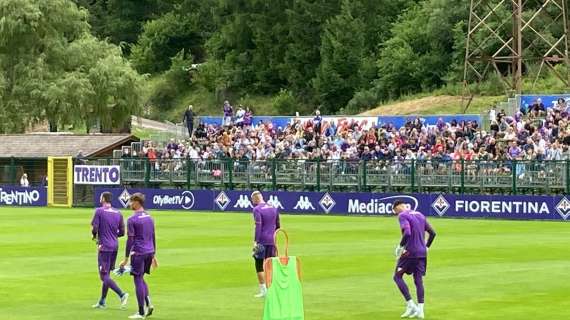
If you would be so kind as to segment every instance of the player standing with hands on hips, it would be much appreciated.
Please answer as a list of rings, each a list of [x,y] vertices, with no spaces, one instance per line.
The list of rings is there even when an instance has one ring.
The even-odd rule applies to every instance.
[[[158,264],[155,257],[156,247],[154,221],[152,217],[144,210],[144,195],[140,193],[136,193],[131,196],[130,201],[131,208],[134,212],[132,216],[127,219],[127,231],[128,237],[125,258],[120,265],[123,269],[131,259],[131,275],[133,275],[138,305],[138,312],[128,318],[131,319],[143,319],[153,314],[154,308],[151,303],[150,299],[148,286],[144,280],[144,274],[150,274],[151,267],[156,268]],[[145,303],[147,308],[145,313]]]
[[[129,296],[128,293],[123,292],[114,281],[110,278],[110,272],[114,269],[118,250],[118,238],[124,236],[125,232],[125,228],[123,218],[120,212],[111,206],[112,196],[110,192],[103,192],[100,197],[101,207],[97,208],[94,215],[91,223],[92,227],[92,239],[97,241],[99,274],[102,282],[102,291],[100,300],[92,308],[102,309],[106,307],[106,297],[109,289],[113,290],[120,298],[121,307],[125,307]]]
[[[436,235],[434,230],[427,221],[425,216],[419,212],[415,211],[409,209],[406,203],[400,200],[396,200],[393,205],[394,214],[398,216],[402,237],[400,243],[395,250],[395,254],[398,260],[394,276],[394,280],[405,299],[407,304],[405,313],[401,317],[419,318],[424,319],[424,294],[423,277],[425,276],[427,267],[427,250],[431,245]],[[418,304],[416,305],[411,297],[408,287],[403,279],[403,274],[413,275],[417,293]],[[429,233],[429,239],[425,242],[425,232]]]
[[[265,259],[275,257],[275,231],[280,228],[280,222],[278,210],[272,206],[264,202],[261,192],[256,191],[251,194],[251,199],[254,206],[253,213],[255,224],[255,229],[253,254],[259,285],[259,293],[254,297],[259,298],[264,298],[267,294],[267,287],[265,281],[264,267],[263,267]]]

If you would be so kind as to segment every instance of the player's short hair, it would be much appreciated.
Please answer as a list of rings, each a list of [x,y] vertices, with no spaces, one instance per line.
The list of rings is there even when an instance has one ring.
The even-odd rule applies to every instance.
[[[393,210],[394,209],[400,205],[405,204],[406,204],[406,202],[402,200],[395,200],[392,206]]]
[[[141,206],[144,206],[145,197],[144,194],[140,193],[133,193],[135,194],[131,195],[130,200],[131,202],[135,201],[139,203],[140,203]]]
[[[253,193],[252,191],[251,198],[253,198],[257,196],[262,196],[262,193],[259,191],[254,191]]]
[[[113,202],[112,201],[112,193],[107,191],[101,194],[101,198],[102,198],[104,202],[109,203]]]

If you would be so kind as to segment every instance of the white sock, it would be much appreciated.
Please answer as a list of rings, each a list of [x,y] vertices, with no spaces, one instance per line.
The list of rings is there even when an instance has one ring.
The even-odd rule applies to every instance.
[[[267,290],[266,284],[262,284],[258,287],[260,287],[260,292],[266,292]]]
[[[419,310],[423,312],[424,308],[424,303],[420,303],[416,306],[418,306]]]
[[[414,307],[415,305],[414,301],[413,300],[409,300],[408,302],[407,300],[407,306],[410,307]]]

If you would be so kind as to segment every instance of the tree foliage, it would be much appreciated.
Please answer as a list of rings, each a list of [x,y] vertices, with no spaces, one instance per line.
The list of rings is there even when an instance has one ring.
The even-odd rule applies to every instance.
[[[122,57],[119,48],[106,42],[98,40],[89,34],[88,14],[69,0],[4,0],[0,4],[0,88],[0,132],[22,132],[30,122],[48,120],[52,129],[65,125],[84,125],[89,126],[98,123],[103,131],[108,132],[122,127],[133,112],[137,112],[140,105],[140,94],[141,78]]]

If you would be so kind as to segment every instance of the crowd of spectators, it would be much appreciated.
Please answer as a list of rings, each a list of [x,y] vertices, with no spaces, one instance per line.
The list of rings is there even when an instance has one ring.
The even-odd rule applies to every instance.
[[[220,159],[231,159],[247,161],[262,161],[271,159],[308,161],[312,160],[329,161],[354,161],[365,160],[401,168],[413,160],[429,164],[436,169],[443,163],[453,163],[454,167],[461,159],[475,164],[482,170],[506,171],[517,170],[517,174],[524,174],[525,167],[512,167],[512,160],[561,160],[570,159],[570,106],[560,98],[557,105],[546,109],[539,99],[527,108],[523,108],[513,116],[507,116],[504,110],[497,111],[494,107],[489,113],[490,123],[489,130],[485,130],[476,121],[456,121],[444,122],[442,118],[434,125],[427,125],[418,117],[410,119],[401,127],[395,127],[392,123],[380,124],[357,118],[323,118],[317,110],[312,118],[299,118],[283,127],[277,127],[272,123],[252,123],[252,111],[248,108],[238,107],[236,113],[228,102],[223,103],[224,119],[221,125],[199,124],[191,138],[179,141],[172,140],[162,148],[157,148],[150,141],[144,144],[141,156],[146,157],[160,170],[159,159],[190,159],[197,161]],[[469,174],[476,174],[475,165],[465,167]],[[499,166],[490,165],[491,161],[504,164]],[[182,168],[181,163],[175,170]]]

